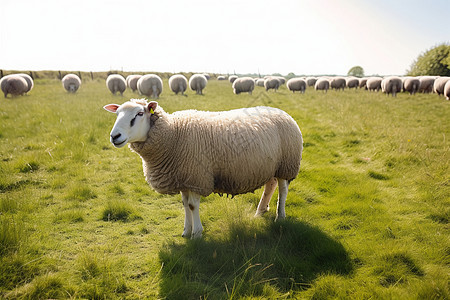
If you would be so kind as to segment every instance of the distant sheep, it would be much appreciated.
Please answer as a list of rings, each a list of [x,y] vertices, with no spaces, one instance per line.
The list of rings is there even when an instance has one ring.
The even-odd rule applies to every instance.
[[[229,75],[229,82],[232,83],[239,77],[235,75],[231,75],[230,77]]]
[[[168,83],[171,90],[176,94],[181,93],[183,96],[184,94],[184,93],[187,89],[188,81],[186,77],[184,75],[180,74],[175,74],[177,75],[172,75],[169,79]]]
[[[137,84],[138,80],[142,77],[142,75],[134,74],[127,76],[126,81],[128,87],[134,92],[135,92],[139,89],[137,89]]]
[[[163,194],[177,194],[181,192],[181,196],[185,212],[183,237],[200,238],[203,230],[199,213],[200,199],[213,193],[237,195],[252,192],[263,185],[265,188],[256,211],[256,216],[260,216],[269,210],[269,203],[278,183],[278,203],[276,220],[285,219],[285,205],[290,181],[297,177],[301,165],[303,143],[301,131],[293,118],[282,110],[270,107],[258,107],[237,109],[229,111],[211,112],[193,110],[179,111],[171,114],[167,113],[154,101],[148,103],[144,100],[133,99],[121,105],[111,104],[104,106],[107,111],[116,113],[117,118],[110,134],[110,142],[119,149],[129,143],[130,149],[141,156],[145,178],[156,191]]]
[[[419,78],[415,77],[408,77],[404,79],[403,84],[403,88],[405,92],[409,92],[411,96],[412,95],[413,95],[419,91],[420,86],[420,82]]]
[[[151,97],[154,99],[158,99],[163,90],[163,84],[162,80],[158,75],[154,74],[148,74],[144,75],[138,80],[137,85],[138,90],[141,95],[145,95],[146,96]]]
[[[346,87],[350,89],[352,88],[356,88],[355,89],[359,87],[359,79],[354,77],[347,77],[349,78],[345,78],[346,82]]]
[[[275,77],[268,77],[264,82],[264,86],[267,92],[270,89],[274,89],[272,90],[277,91],[280,86],[281,86],[281,82],[280,82],[279,78]]]
[[[217,77],[217,80],[221,81],[226,80],[226,76],[220,75]]]
[[[378,77],[369,77],[366,82],[366,86],[369,91],[376,91],[378,92],[381,88],[381,86],[382,78]]]
[[[367,81],[367,78],[360,78],[359,81],[359,88],[363,89],[361,88],[363,88],[367,89],[366,85]]]
[[[190,89],[196,92],[196,94],[202,95],[203,93],[203,89],[206,87],[207,83],[207,78],[202,74],[193,74],[189,80],[189,85]]]
[[[307,77],[306,80],[307,86],[312,87],[314,87],[316,82],[317,82],[317,78],[313,77]]]
[[[264,87],[264,81],[266,81],[262,78],[258,78],[255,83],[257,85],[255,86]]]
[[[298,92],[304,93],[307,85],[305,80],[301,78],[292,78],[287,81],[287,88],[294,93],[296,92],[294,91],[300,91]]]
[[[4,94],[5,99],[9,93],[13,96],[15,96],[24,95],[28,89],[28,85],[26,80],[21,76],[16,74],[12,74],[10,75],[4,76],[0,81],[0,88]]]
[[[27,93],[32,90],[33,86],[34,88],[34,83],[33,79],[30,75],[22,73],[18,74],[16,74],[22,77],[26,80],[27,84],[27,86],[28,86],[26,91],[24,92]]]
[[[341,77],[333,77],[329,80],[330,84],[330,88],[333,89],[337,90],[341,89],[344,90],[346,85],[346,81],[345,78]]]
[[[437,76],[420,76],[419,78],[420,84],[419,88],[419,92],[425,93],[429,93],[433,92],[433,87],[436,77]]]
[[[106,80],[106,84],[107,88],[111,91],[111,93],[115,95],[118,91],[122,96],[127,87],[125,78],[121,75],[117,74],[112,74],[108,76]]]
[[[396,97],[398,93],[402,91],[403,83],[401,79],[401,78],[394,76],[391,76],[384,78],[381,83],[381,86],[382,92],[386,93],[387,95],[392,94],[392,97]]]
[[[326,93],[329,88],[330,84],[328,79],[326,78],[318,78],[318,80],[316,82],[314,87],[316,91],[319,90],[321,90],[325,92]]]
[[[249,77],[241,77],[243,78],[239,78],[234,81],[232,86],[233,90],[234,93],[237,94],[248,92],[251,96],[253,89],[254,91],[255,83],[255,82],[253,78]]]
[[[66,74],[62,79],[62,85],[64,89],[68,92],[73,93],[77,92],[81,85],[81,79],[75,74]]]
[[[445,85],[444,87],[444,91],[443,93],[446,98],[446,100],[450,100],[450,80],[448,80]]]
[[[433,88],[433,92],[438,94],[439,96],[444,94],[444,88],[447,81],[450,80],[450,77],[438,77],[434,82]]]

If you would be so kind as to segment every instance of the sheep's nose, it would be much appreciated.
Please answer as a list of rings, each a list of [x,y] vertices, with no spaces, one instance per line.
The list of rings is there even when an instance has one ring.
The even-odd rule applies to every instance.
[[[112,134],[111,137],[113,141],[119,138],[121,135],[119,132],[118,134],[114,136]]]

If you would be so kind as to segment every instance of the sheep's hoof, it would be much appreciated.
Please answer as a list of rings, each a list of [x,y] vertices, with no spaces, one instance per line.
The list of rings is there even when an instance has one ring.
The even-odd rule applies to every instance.
[[[191,235],[191,239],[197,239],[202,237],[202,230],[200,231],[195,232]]]
[[[191,236],[191,231],[185,230],[184,230],[182,234],[182,237],[186,238],[190,238]]]
[[[264,214],[269,211],[269,207],[266,208],[268,209],[258,211],[258,209],[256,212],[254,216],[255,217],[260,217]]]

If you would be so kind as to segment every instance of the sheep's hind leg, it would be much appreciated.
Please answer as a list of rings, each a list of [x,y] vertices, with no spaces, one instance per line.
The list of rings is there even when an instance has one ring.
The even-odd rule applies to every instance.
[[[199,210],[200,200],[201,196],[195,193],[191,192],[189,192],[189,196],[188,205],[192,215],[192,231],[191,238],[200,238],[202,235],[203,228],[201,222],[199,214]]]
[[[278,178],[279,193],[278,197],[277,210],[277,215],[275,221],[286,218],[285,217],[285,204],[287,196],[288,190],[288,186],[289,184],[287,180]]]
[[[193,217],[192,212],[189,206],[189,192],[181,192],[182,200],[185,211],[184,232],[183,230],[182,236],[188,238],[191,236],[192,231]]]
[[[268,181],[265,185],[264,191],[259,203],[258,207],[256,211],[255,216],[260,216],[266,212],[269,211],[269,203],[277,186],[277,181],[275,177],[274,177]]]

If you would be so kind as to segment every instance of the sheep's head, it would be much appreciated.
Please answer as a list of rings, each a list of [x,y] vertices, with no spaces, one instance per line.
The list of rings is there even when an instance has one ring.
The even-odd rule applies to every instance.
[[[131,99],[131,100],[121,105],[113,104],[104,105],[104,109],[117,114],[117,118],[110,135],[110,141],[116,148],[120,148],[124,146],[128,143],[139,142],[144,142],[147,138],[150,127],[150,118],[154,112],[158,104],[157,102],[153,101],[148,103],[144,100],[139,100]]]

